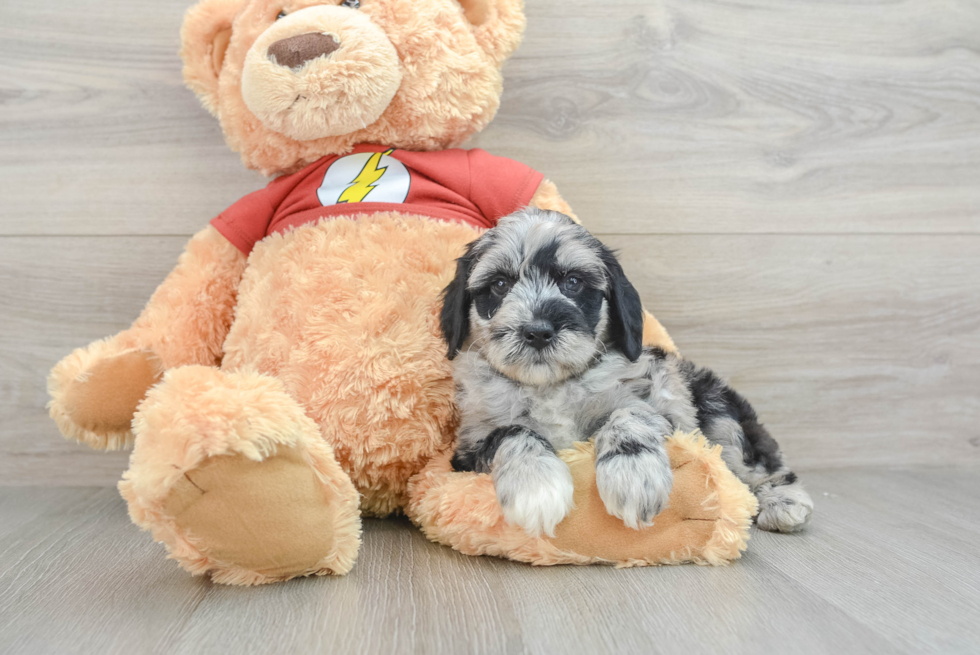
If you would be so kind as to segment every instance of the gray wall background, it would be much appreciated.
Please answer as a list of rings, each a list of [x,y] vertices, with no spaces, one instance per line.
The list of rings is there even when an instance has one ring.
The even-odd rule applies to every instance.
[[[494,124],[469,145],[524,161],[551,177],[589,227],[621,252],[628,274],[687,356],[714,368],[750,397],[796,468],[978,463],[980,452],[980,4],[972,0],[919,0],[848,2],[653,0],[529,0],[526,42],[508,64],[502,108]],[[181,17],[190,0],[4,0],[0,23],[0,484],[113,485],[126,465],[126,453],[101,454],[62,439],[44,410],[46,371],[69,350],[127,327],[173,264],[187,238],[230,203],[265,183],[225,147],[217,124],[182,85],[177,49]]]

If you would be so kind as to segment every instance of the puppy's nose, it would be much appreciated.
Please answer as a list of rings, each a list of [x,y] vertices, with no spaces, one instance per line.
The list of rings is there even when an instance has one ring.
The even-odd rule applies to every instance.
[[[275,42],[268,48],[267,53],[278,65],[293,69],[301,67],[306,62],[319,57],[328,55],[340,48],[340,43],[332,36],[319,33],[308,33],[283,39]]]
[[[523,327],[522,334],[527,344],[536,349],[541,350],[550,344],[554,336],[555,332],[553,326],[549,321],[541,320],[537,320],[528,324]]]

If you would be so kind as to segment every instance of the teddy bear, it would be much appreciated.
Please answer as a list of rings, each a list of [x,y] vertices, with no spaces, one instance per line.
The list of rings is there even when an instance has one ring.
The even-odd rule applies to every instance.
[[[247,166],[273,178],[269,185],[235,202],[195,235],[131,328],[70,353],[49,374],[50,413],[64,435],[98,449],[134,448],[119,488],[134,522],[152,533],[185,570],[228,584],[259,584],[308,575],[344,574],[352,568],[360,545],[361,517],[405,512],[431,539],[470,554],[491,554],[538,564],[603,562],[625,565],[673,562],[725,563],[743,551],[756,501],[698,435],[677,435],[669,444],[676,479],[670,507],[648,531],[629,530],[606,513],[595,493],[593,457],[588,443],[562,454],[576,478],[576,508],[553,536],[531,537],[504,521],[487,475],[453,472],[449,463],[456,422],[452,374],[438,322],[440,295],[466,245],[501,217],[527,205],[573,214],[553,183],[520,162],[457,147],[488,124],[499,106],[503,63],[520,42],[525,21],[522,0],[203,0],[187,12],[181,34],[185,81],[220,123],[228,144]],[[667,332],[648,314],[646,343],[674,349]]]

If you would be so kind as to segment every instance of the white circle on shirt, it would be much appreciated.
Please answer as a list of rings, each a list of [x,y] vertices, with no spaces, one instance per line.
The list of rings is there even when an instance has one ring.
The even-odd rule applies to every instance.
[[[317,196],[322,206],[363,202],[403,203],[407,197],[411,186],[411,176],[405,165],[390,155],[394,148],[380,153],[364,152],[340,157],[329,166],[317,191]]]

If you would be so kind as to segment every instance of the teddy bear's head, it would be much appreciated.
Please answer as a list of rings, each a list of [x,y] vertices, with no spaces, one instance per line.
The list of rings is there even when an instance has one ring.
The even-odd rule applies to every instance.
[[[230,146],[241,153],[246,165],[269,174],[292,171],[323,156],[345,152],[358,143],[377,143],[410,150],[433,150],[457,145],[491,121],[499,102],[502,63],[518,44],[524,27],[523,0],[203,0],[188,12],[181,32],[185,79],[209,111],[219,118]]]

